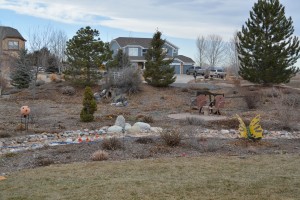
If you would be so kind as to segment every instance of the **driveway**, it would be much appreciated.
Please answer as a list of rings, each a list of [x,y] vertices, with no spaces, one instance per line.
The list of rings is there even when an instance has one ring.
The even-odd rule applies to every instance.
[[[194,79],[193,75],[180,74],[176,74],[176,81],[173,83],[187,83],[192,80],[194,80]]]

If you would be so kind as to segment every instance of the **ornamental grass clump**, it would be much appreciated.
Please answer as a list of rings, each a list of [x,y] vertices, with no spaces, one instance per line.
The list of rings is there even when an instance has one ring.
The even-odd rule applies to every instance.
[[[163,139],[164,143],[168,146],[173,146],[171,147],[177,146],[179,145],[182,139],[182,136],[180,132],[176,130],[165,130],[160,133],[160,137]]]
[[[99,151],[94,152],[91,157],[92,160],[95,161],[99,161],[108,160],[109,156],[107,152],[102,150],[97,150]]]
[[[111,137],[113,138],[104,139],[102,143],[102,148],[106,150],[115,150],[120,149],[122,148],[122,144],[120,140],[115,137]]]

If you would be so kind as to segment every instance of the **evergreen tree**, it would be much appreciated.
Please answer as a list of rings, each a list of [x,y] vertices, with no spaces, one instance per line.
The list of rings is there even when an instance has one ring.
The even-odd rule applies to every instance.
[[[81,111],[80,116],[81,121],[86,122],[90,122],[94,120],[94,116],[93,115],[94,113],[97,109],[97,105],[93,95],[92,91],[90,87],[86,87],[85,89],[83,101],[83,107]]]
[[[30,62],[28,58],[27,50],[23,49],[22,49],[19,54],[19,56],[15,61],[14,65],[14,69],[12,72],[10,76],[12,80],[11,81],[11,85],[12,85],[20,89],[23,88],[28,88],[30,83],[32,80],[32,75]]]
[[[279,0],[258,0],[258,2],[254,4],[253,9],[250,13],[250,18],[245,24],[247,25],[242,27],[242,31],[237,34],[239,42],[237,44],[237,50],[239,54],[240,66],[241,64],[239,74],[245,79],[255,83],[266,84],[276,84],[289,82],[292,77],[299,71],[294,65],[300,57],[299,53],[300,49],[298,37],[292,35],[294,30],[291,17],[286,18],[285,13],[285,8],[280,4]]]
[[[66,72],[66,78],[70,79],[75,83],[86,86],[89,86],[95,84],[97,80],[101,77],[99,69],[103,62],[108,61],[111,57],[112,52],[110,51],[108,43],[105,43],[98,38],[99,34],[99,31],[95,29],[91,29],[88,25],[86,28],[82,28],[78,30],[75,36],[67,42],[66,54],[68,61],[70,65]]]
[[[108,69],[120,69],[124,68],[132,66],[131,65],[130,60],[127,54],[122,51],[124,50],[120,49],[119,49],[117,54],[115,55],[113,60],[107,63],[106,65]]]
[[[173,61],[172,59],[165,59],[166,57],[166,52],[164,52],[162,48],[165,43],[165,40],[161,39],[161,32],[157,31],[154,35],[149,48],[145,56],[146,60],[146,62],[144,74],[145,81],[149,84],[153,86],[161,87],[165,87],[172,83],[176,80],[174,68],[170,67],[170,63],[174,62]]]

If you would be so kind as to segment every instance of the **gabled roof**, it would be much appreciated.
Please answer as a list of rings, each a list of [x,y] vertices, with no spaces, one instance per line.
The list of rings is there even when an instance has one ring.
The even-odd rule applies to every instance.
[[[150,46],[152,39],[153,38],[141,38],[125,37],[119,37],[115,39],[114,39],[122,48],[128,46],[133,45],[138,46],[142,46],[144,48],[148,49]],[[166,43],[171,46],[177,49],[179,49],[179,48],[166,40]]]
[[[179,56],[175,56],[175,59],[177,59],[185,63],[195,63],[192,59],[186,56],[182,55],[177,55]]]
[[[19,32],[19,31],[13,28],[4,26],[0,26],[0,40],[2,40],[6,38],[15,38],[20,39],[24,41],[26,41]]]

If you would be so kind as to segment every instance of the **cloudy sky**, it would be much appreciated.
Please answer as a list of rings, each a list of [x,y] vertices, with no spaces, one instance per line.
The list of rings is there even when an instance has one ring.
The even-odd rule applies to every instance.
[[[195,59],[197,52],[195,41],[198,36],[206,36],[212,34],[221,35],[224,41],[228,41],[232,36],[234,32],[241,29],[241,27],[249,17],[249,12],[254,4],[257,0],[175,0],[170,1],[160,0],[64,0],[0,0],[0,25],[13,27],[19,30],[23,36],[27,39],[30,31],[40,28],[50,26],[56,29],[65,31],[69,38],[75,35],[76,31],[81,27],[90,26],[100,31],[100,36],[103,41],[110,41],[115,38],[120,37],[152,37],[157,28],[163,33],[163,37],[180,48],[179,53]],[[286,9],[286,16],[291,16],[294,22],[295,35],[300,36],[300,1],[294,0],[280,0]]]

